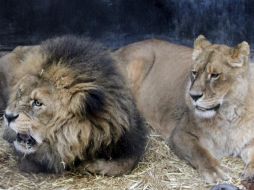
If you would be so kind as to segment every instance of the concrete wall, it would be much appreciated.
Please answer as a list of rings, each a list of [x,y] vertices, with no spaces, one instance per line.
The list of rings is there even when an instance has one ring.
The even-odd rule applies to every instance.
[[[191,45],[194,38],[200,33],[204,34],[210,39],[216,42],[233,45],[243,40],[245,40],[254,45],[254,1],[250,0],[0,0],[0,50],[11,49],[18,45],[33,44],[49,37],[66,34],[72,34],[85,35],[101,41],[110,47],[116,48],[127,43],[148,38],[155,37],[169,40],[173,42],[189,45]]]

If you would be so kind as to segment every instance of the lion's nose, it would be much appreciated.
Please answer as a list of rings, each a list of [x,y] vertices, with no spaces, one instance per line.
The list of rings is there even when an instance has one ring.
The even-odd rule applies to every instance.
[[[9,123],[14,121],[18,118],[19,114],[7,113],[5,112],[4,116],[8,122]]]
[[[202,94],[192,94],[190,93],[191,98],[195,101],[196,101],[204,95]]]

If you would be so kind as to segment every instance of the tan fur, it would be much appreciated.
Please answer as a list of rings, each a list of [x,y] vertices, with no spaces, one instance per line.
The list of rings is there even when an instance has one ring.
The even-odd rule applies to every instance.
[[[16,68],[20,66],[20,62],[18,60],[22,59],[21,56],[21,55],[26,54],[27,51],[32,47],[28,46],[24,46],[22,47],[18,47],[16,48],[11,52],[10,53],[6,52],[2,55],[0,57],[0,90],[0,115],[2,115],[6,106],[8,100],[9,86],[11,86],[14,82],[16,77],[16,73],[15,72]]]
[[[129,45],[115,52],[115,56],[123,62],[120,66],[131,84],[134,93],[138,103],[139,108],[143,111],[146,118],[152,125],[156,129],[163,135],[167,137],[171,136],[169,143],[177,155],[189,162],[191,165],[198,169],[207,182],[214,182],[220,178],[227,179],[227,170],[220,165],[219,159],[226,156],[240,156],[246,164],[246,169],[243,174],[245,178],[253,177],[254,173],[254,142],[254,132],[253,127],[254,119],[254,89],[253,66],[248,64],[249,48],[248,43],[243,42],[233,48],[224,45],[212,44],[203,36],[199,36],[194,44],[193,55],[191,49],[156,40],[150,40]],[[209,112],[200,110],[199,109],[211,109],[220,104],[219,110]],[[134,76],[146,76],[143,80],[136,80],[131,73],[136,73]],[[137,61],[143,60],[143,69],[136,65]],[[193,100],[190,95],[194,96],[197,100]],[[152,65],[152,69],[147,70],[147,68]],[[194,107],[199,106],[201,107],[198,109]],[[170,133],[174,128],[174,133]]]
[[[85,161],[88,165],[86,168],[93,173],[108,175],[119,175],[130,172],[140,158],[145,147],[146,137],[146,130],[142,119],[136,109],[129,91],[125,86],[125,83],[121,75],[114,71],[114,63],[105,52],[101,52],[95,48],[94,51],[98,51],[94,59],[91,55],[87,61],[82,54],[77,54],[81,48],[85,55],[89,55],[90,50],[86,53],[82,45],[78,44],[80,40],[75,38],[58,38],[41,47],[36,46],[18,57],[18,61],[19,65],[15,68],[15,79],[11,91],[8,105],[5,116],[6,139],[10,138],[10,127],[17,134],[24,134],[32,136],[36,140],[37,144],[31,147],[25,144],[19,143],[13,139],[15,147],[18,151],[25,154],[30,162],[26,160],[23,162],[24,167],[28,167],[34,162],[37,164],[47,165],[45,167],[56,172],[60,172],[67,167],[72,167],[77,160]],[[71,58],[65,59],[62,50],[53,49],[56,53],[51,55],[47,52],[51,47],[51,43],[55,44],[55,48],[59,48],[66,47],[63,52],[76,52],[69,54],[80,56]],[[7,122],[7,115],[13,114],[18,115],[14,122]],[[76,50],[71,50],[69,44],[77,43]],[[58,58],[57,51],[61,52],[62,58]],[[89,67],[93,69],[97,67],[98,70],[91,70]],[[95,65],[103,63],[108,65]],[[83,43],[89,43],[84,40]],[[69,62],[74,61],[72,65]],[[80,68],[79,61],[82,64]]]
[[[143,113],[148,123],[165,138],[169,137],[176,124],[176,118],[180,118],[183,111],[181,107],[183,103],[185,89],[183,87],[187,78],[186,74],[190,67],[192,62],[191,57],[192,50],[186,47],[173,44],[163,41],[154,39],[135,43],[122,48],[113,53],[116,60],[118,60],[119,66],[129,82],[137,102],[139,108]]]

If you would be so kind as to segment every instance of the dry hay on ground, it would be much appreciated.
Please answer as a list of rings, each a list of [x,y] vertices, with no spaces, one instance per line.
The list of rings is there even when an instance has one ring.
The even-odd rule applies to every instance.
[[[170,150],[163,140],[161,140],[159,136],[151,135],[145,156],[143,160],[135,170],[131,174],[120,177],[114,177],[92,176],[81,170],[66,173],[61,175],[45,174],[28,174],[19,172],[13,151],[8,144],[1,137],[0,142],[0,189],[16,189],[14,190],[23,189],[21,190],[30,189],[41,189],[74,190],[74,189],[83,190],[151,190],[177,189],[202,190],[210,189],[210,186],[206,185],[200,178],[196,171],[193,169],[183,161],[179,160]],[[240,174],[243,168],[242,162],[238,159],[225,159],[222,163],[232,169],[231,177],[228,182],[233,183],[241,188],[240,181]],[[0,134],[2,137],[2,127],[0,127]]]

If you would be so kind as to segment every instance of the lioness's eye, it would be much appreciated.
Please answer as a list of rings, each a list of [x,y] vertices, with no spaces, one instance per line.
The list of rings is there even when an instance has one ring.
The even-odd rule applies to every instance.
[[[220,75],[220,73],[212,73],[211,76],[211,78],[216,79],[218,79]]]
[[[39,107],[43,105],[42,103],[37,100],[33,100],[32,104],[33,108],[35,106]]]

